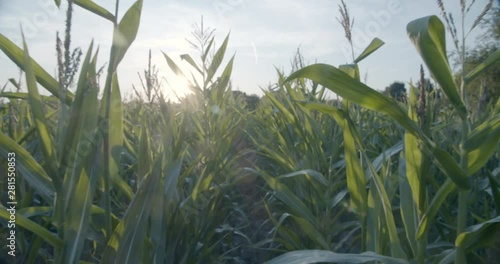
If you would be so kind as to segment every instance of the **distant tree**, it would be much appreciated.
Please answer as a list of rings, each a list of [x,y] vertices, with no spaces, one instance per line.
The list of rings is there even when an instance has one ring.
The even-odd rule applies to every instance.
[[[245,106],[248,110],[252,111],[256,109],[258,104],[260,100],[260,98],[259,96],[254,94],[250,95],[248,95],[244,92],[239,91],[235,90],[236,91],[232,91],[233,95],[235,98],[239,98],[245,102]]]
[[[392,84],[385,88],[384,94],[391,96],[391,97],[397,101],[404,102],[406,102],[406,91],[405,84],[401,82],[393,82]]]

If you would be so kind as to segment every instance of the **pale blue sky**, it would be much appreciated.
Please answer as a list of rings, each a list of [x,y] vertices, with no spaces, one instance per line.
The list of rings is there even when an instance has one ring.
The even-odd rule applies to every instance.
[[[337,65],[352,61],[343,30],[337,21],[339,0],[317,0],[313,1],[297,0],[217,0],[213,1],[191,0],[145,0],[140,28],[137,38],[118,69],[120,85],[127,96],[132,93],[132,84],[140,86],[137,72],[142,72],[147,65],[148,49],[153,49],[153,63],[159,67],[161,76],[165,76],[176,89],[166,85],[165,92],[172,96],[174,91],[181,95],[187,92],[180,79],[171,74],[161,52],[166,53],[182,65],[178,56],[185,53],[196,54],[184,39],[190,37],[191,25],[199,22],[202,15],[206,26],[216,29],[216,45],[220,45],[226,34],[231,31],[230,39],[225,61],[236,54],[233,70],[233,84],[237,89],[249,93],[261,94],[259,87],[277,81],[275,66],[289,73],[291,60],[298,46],[309,63],[319,62]],[[359,54],[373,37],[378,37],[387,43],[360,64],[362,79],[367,72],[367,84],[376,89],[382,89],[394,81],[408,82],[417,78],[421,59],[406,35],[406,24],[416,18],[439,13],[436,2],[432,0],[411,1],[407,0],[347,0],[351,15],[355,17],[355,53]],[[57,30],[63,33],[66,7],[64,3],[59,11],[55,6],[53,0],[0,0],[0,33],[20,44],[20,24],[24,29],[31,55],[50,73],[56,73],[55,36]],[[99,66],[107,62],[111,39],[112,23],[75,6],[72,47],[81,47],[85,52],[92,38],[100,48]],[[4,54],[0,52],[0,86],[6,83],[7,79],[18,76],[18,69]],[[467,29],[488,1],[478,0],[465,23]],[[459,0],[446,0],[445,6],[459,19]],[[114,10],[114,0],[94,0],[110,11]],[[132,4],[134,0],[121,0],[120,5],[120,15]],[[479,30],[469,36],[469,43],[473,44]]]

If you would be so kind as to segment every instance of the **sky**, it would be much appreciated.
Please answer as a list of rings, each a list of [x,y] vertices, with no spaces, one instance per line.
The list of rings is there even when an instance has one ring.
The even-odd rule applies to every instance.
[[[164,78],[164,93],[172,98],[188,93],[186,81],[174,75],[168,67],[162,52],[168,54],[188,75],[192,68],[188,67],[186,62],[180,60],[180,55],[188,53],[194,58],[199,58],[199,52],[191,47],[185,38],[192,39],[193,24],[200,22],[203,15],[204,26],[215,29],[215,43],[218,48],[226,36],[230,34],[228,47],[221,71],[229,59],[235,54],[232,78],[233,88],[249,94],[262,95],[262,89],[277,81],[276,67],[288,74],[291,70],[291,60],[299,47],[306,63],[326,63],[334,66],[352,62],[351,52],[342,27],[337,21],[339,0],[211,0],[144,0],[143,9],[138,35],[118,69],[119,83],[125,97],[133,95],[132,86],[141,87],[138,73],[142,73],[148,64],[148,53],[151,48],[153,64],[159,69],[159,76]],[[351,16],[355,18],[353,37],[355,55],[359,55],[374,37],[382,39],[386,44],[359,64],[362,78],[372,88],[380,90],[395,81],[406,82],[418,79],[421,58],[407,36],[406,26],[411,20],[430,15],[439,15],[439,10],[435,0],[346,0]],[[56,68],[55,38],[57,30],[63,35],[65,24],[66,0],[58,10],[53,0],[0,0],[0,33],[21,46],[21,27],[23,30],[31,56],[50,73],[55,76]],[[112,23],[76,6],[73,18],[72,48],[80,47],[85,54],[92,39],[100,47],[98,66],[106,65],[112,40]],[[0,51],[0,88],[11,78],[19,79],[19,69]],[[465,21],[467,30],[486,4],[487,0],[477,0]],[[458,22],[460,13],[459,0],[445,0],[445,5]],[[94,0],[100,5],[114,13],[115,0]],[[133,4],[135,0],[120,0],[119,17]],[[482,32],[480,28],[469,35],[467,45],[473,46],[477,36]],[[452,50],[451,41],[447,41],[448,51]]]

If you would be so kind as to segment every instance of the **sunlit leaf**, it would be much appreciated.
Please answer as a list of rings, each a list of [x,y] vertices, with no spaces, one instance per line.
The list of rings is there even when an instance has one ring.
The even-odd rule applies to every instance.
[[[354,61],[354,63],[358,63],[365,58],[381,47],[381,46],[385,44],[383,41],[378,38],[374,38],[370,44],[367,47]]]

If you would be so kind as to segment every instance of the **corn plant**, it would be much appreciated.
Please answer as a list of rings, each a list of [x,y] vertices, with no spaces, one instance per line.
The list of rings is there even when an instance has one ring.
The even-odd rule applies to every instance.
[[[442,22],[435,16],[429,16],[410,22],[407,28],[408,34],[420,54],[433,77],[439,84],[453,108],[453,119],[458,119],[463,126],[457,130],[458,142],[445,142],[450,145],[441,146],[442,139],[436,138],[436,134],[428,132],[434,129],[425,102],[426,95],[422,94],[420,101],[416,96],[415,87],[411,87],[409,105],[406,111],[394,101],[360,82],[357,65],[343,65],[338,68],[324,64],[314,64],[297,71],[287,78],[287,82],[299,78],[307,78],[324,86],[344,98],[344,109],[339,109],[328,105],[304,102],[300,103],[309,109],[314,109],[333,116],[336,121],[342,128],[344,135],[344,147],[346,164],[351,169],[346,174],[351,201],[357,208],[360,221],[366,231],[363,243],[367,252],[357,255],[340,254],[328,251],[310,250],[291,252],[274,259],[269,263],[282,263],[290,261],[301,261],[308,263],[332,261],[356,263],[371,261],[402,263],[411,260],[421,263],[434,259],[446,263],[452,262],[463,263],[470,259],[478,245],[485,246],[492,242],[486,234],[487,230],[496,230],[499,218],[491,215],[486,219],[480,220],[478,224],[468,226],[468,201],[471,190],[477,188],[473,183],[475,178],[484,179],[478,172],[498,150],[498,143],[500,139],[499,116],[495,114],[487,120],[473,127],[466,100],[466,93],[461,95],[450,70],[445,47],[445,31]],[[350,108],[347,101],[388,116],[404,129],[404,147],[401,151],[395,176],[399,175],[399,210],[404,232],[398,233],[392,200],[393,196],[387,182],[376,167],[375,161],[368,158],[357,127],[350,117]],[[450,239],[454,246],[429,257],[438,244],[428,243],[429,231],[447,197],[458,189],[458,207],[455,219],[456,228]],[[471,73],[463,75],[460,85],[464,86],[497,60],[500,53],[496,52]],[[444,182],[437,185],[437,191],[430,192],[432,184],[440,180],[436,176],[442,174],[446,176]],[[496,182],[490,186],[492,194],[498,192]],[[401,246],[402,238],[409,247],[405,251]],[[363,162],[367,168],[365,173],[362,167]],[[387,242],[379,242],[384,236]],[[491,175],[494,167],[486,173]],[[434,167],[439,171],[433,175]],[[356,151],[360,151],[360,156],[356,155]],[[479,137],[489,139],[483,141]]]

